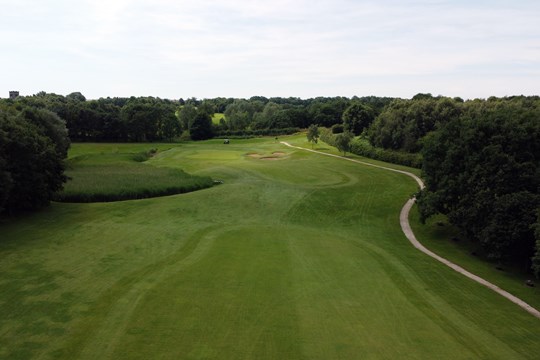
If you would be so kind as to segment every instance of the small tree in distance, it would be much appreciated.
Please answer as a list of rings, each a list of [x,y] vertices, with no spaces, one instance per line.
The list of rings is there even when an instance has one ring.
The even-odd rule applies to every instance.
[[[319,136],[320,136],[318,126],[314,124],[313,124],[308,127],[307,137],[308,141],[312,143],[312,149],[316,143],[317,145]]]

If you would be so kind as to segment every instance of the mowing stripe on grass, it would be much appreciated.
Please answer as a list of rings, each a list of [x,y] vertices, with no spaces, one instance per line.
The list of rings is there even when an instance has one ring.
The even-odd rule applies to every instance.
[[[401,210],[400,217],[400,224],[404,234],[414,247],[429,256],[444,264],[457,272],[482,285],[490,289],[519,306],[532,315],[540,319],[540,311],[539,311],[524,301],[508,292],[500,288],[496,285],[464,269],[458,265],[438,255],[424,247],[416,238],[411,228],[409,221],[409,212],[415,202],[415,197],[408,200]],[[417,176],[409,172],[390,168],[340,156],[306,148],[295,146],[283,141],[280,142],[289,147],[312,152],[324,155],[338,158],[369,166],[403,174],[413,178],[417,182],[422,190],[425,186],[423,181]]]

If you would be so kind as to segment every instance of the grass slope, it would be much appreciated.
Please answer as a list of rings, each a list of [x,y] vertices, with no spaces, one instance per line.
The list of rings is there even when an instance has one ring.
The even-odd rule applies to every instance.
[[[113,145],[106,151],[101,143],[95,148],[102,148],[101,152],[97,153],[90,147],[89,153],[71,156],[68,162],[69,166],[66,174],[69,178],[62,191],[56,195],[55,200],[69,202],[87,202],[114,201],[145,198],[183,193],[207,188],[213,186],[213,180],[209,177],[194,176],[186,173],[180,169],[175,169],[151,166],[145,161],[149,159],[151,155],[157,152],[158,148],[150,148],[146,143],[135,146],[123,147],[121,151]],[[71,152],[77,154],[82,152],[81,148],[88,148],[87,144],[74,144]]]
[[[166,197],[111,203],[75,204],[57,203],[41,212],[26,217],[4,221],[0,228],[0,358],[111,359],[223,359],[330,358],[501,359],[534,359],[540,351],[540,321],[494,293],[465,278],[415,250],[401,233],[398,218],[402,204],[416,188],[413,181],[401,175],[285,147],[270,139],[250,139],[223,145],[220,140],[194,143],[161,152],[149,162],[156,166],[181,168],[191,173],[224,180],[224,184],[204,191]],[[308,147],[304,137],[290,137],[286,141]]]

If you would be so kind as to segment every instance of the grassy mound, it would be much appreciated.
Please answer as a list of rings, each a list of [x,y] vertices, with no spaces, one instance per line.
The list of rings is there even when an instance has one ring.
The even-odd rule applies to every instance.
[[[174,168],[155,167],[145,163],[157,150],[151,149],[147,151],[132,153],[95,154],[80,155],[69,160],[69,168],[66,172],[70,179],[66,184],[64,190],[56,195],[55,200],[65,202],[104,202],[146,198],[184,193],[211,187],[213,183],[212,178],[205,176],[195,176]]]

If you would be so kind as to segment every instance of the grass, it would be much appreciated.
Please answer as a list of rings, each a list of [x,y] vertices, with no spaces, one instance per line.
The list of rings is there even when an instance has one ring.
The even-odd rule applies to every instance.
[[[225,117],[224,113],[214,113],[212,116],[212,123],[215,125],[219,125],[221,119],[225,119]]]
[[[95,152],[95,148],[83,155],[80,147],[88,148],[87,144],[82,145],[74,144],[72,153],[81,155],[71,156],[66,174],[70,179],[66,184],[63,191],[56,195],[56,201],[73,202],[85,202],[112,201],[147,198],[151,197],[184,193],[210,187],[214,184],[210,177],[193,176],[179,169],[152,166],[144,162],[157,153],[157,148],[148,149],[146,144],[142,145],[125,147],[121,150]]]
[[[467,242],[460,238],[458,231],[452,227],[444,216],[439,215],[428,220],[425,224],[421,224],[418,212],[413,210],[410,217],[412,227],[418,239],[427,247],[431,250],[439,254],[443,254],[448,259],[475,274],[491,282],[518,297],[537,309],[540,309],[540,287],[530,287],[525,285],[526,280],[534,278],[532,274],[528,273],[521,268],[518,268],[509,264],[500,265],[496,263],[481,259],[471,254],[479,252],[476,244]],[[459,239],[459,241],[455,241],[451,239]]]
[[[0,226],[0,358],[87,359],[225,359],[254,358],[261,359],[404,358],[427,359],[535,359],[540,351],[540,321],[506,300],[413,249],[401,232],[398,219],[403,202],[417,189],[414,181],[402,175],[285,147],[266,137],[222,144],[219,140],[184,144],[159,153],[147,162],[152,166],[184,170],[191,174],[223,180],[223,184],[203,191],[165,197],[120,202],[80,204],[56,203],[46,210],[28,216],[5,220]],[[279,138],[300,146],[310,147],[303,136]],[[100,153],[87,144],[88,153]],[[85,149],[73,148],[82,156]],[[281,152],[274,161],[266,160]]]

